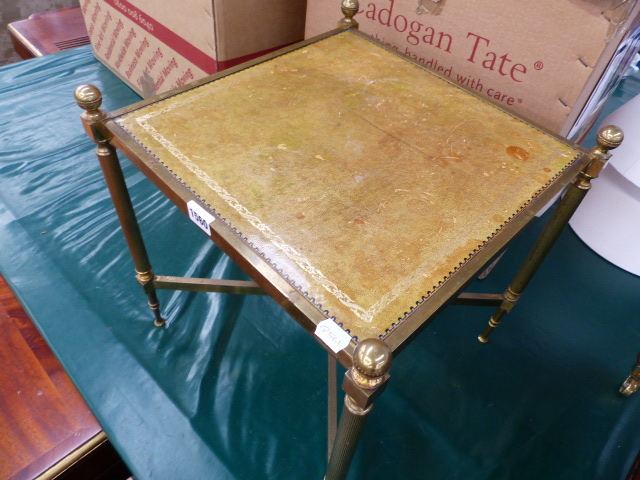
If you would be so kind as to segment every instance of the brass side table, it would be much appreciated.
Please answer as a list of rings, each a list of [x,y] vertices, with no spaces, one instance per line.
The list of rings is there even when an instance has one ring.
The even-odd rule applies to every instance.
[[[612,126],[600,132],[599,146],[588,152],[509,113],[360,33],[353,18],[358,2],[345,0],[339,29],[180,89],[107,115],[100,108],[101,92],[86,84],[75,90],[87,132],[97,144],[97,153],[143,288],[158,327],[164,323],[155,292],[160,288],[270,295],[348,370],[343,385],[346,396],[325,479],[345,478],[367,415],[388,381],[391,359],[450,302],[498,306],[486,331],[478,337],[483,342],[515,303],[610,154],[622,140],[622,131]],[[162,276],[153,274],[115,150],[119,150],[131,161],[255,281],[244,282]],[[568,186],[565,196],[521,269],[504,294],[488,295],[459,293],[545,205]]]

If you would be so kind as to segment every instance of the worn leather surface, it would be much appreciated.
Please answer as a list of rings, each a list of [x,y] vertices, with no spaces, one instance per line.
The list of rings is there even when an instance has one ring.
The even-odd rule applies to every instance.
[[[269,298],[161,292],[168,327],[154,328],[105,189],[91,142],[85,137],[72,96],[76,84],[92,81],[105,91],[105,109],[112,110],[134,102],[138,98],[94,59],[87,48],[1,68],[0,78],[0,268],[87,401],[137,479],[322,479],[325,462],[325,352]],[[450,307],[393,362],[390,384],[373,409],[349,479],[540,480],[595,479],[622,480],[640,449],[640,397],[623,398],[616,392],[634,362],[639,345],[640,280],[601,260],[567,229],[520,302],[485,346],[474,338],[485,327],[490,309]],[[205,275],[243,278],[240,272],[138,172],[122,162],[156,272],[169,275]],[[474,289],[502,292],[538,230],[538,222],[520,236],[488,279],[473,285]]]
[[[137,142],[202,199],[230,227],[349,333],[361,339],[382,336],[433,292],[511,220],[577,157],[578,151],[440,79],[351,32],[344,32],[196,89],[137,110],[115,120],[130,133],[129,143]]]

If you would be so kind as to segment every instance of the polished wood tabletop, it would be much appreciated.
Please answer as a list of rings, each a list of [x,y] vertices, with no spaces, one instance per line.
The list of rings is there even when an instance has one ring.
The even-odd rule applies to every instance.
[[[122,480],[129,477],[130,473],[108,441],[101,427],[87,405],[13,293],[4,278],[0,278],[0,478],[11,480],[45,480],[55,478],[62,480],[77,480],[89,478],[100,478],[106,480]]]
[[[15,51],[24,59],[37,57],[89,44],[89,37],[80,7],[69,7],[31,15],[28,19],[12,22],[7,26]]]

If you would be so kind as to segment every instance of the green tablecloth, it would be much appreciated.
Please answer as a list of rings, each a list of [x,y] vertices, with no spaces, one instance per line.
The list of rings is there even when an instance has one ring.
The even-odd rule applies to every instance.
[[[80,83],[91,82],[103,89],[107,111],[135,102],[139,98],[93,58],[87,47],[3,67],[0,78],[0,268],[138,480],[165,479],[322,479],[326,455],[326,356],[323,350],[269,298],[196,293],[161,292],[168,324],[163,330],[153,327],[90,143],[83,133],[72,90]],[[492,310],[451,306],[395,360],[390,385],[371,415],[349,479],[524,480],[623,479],[640,448],[640,395],[625,399],[616,392],[640,349],[640,279],[615,267],[598,257],[567,229],[519,304],[486,346],[476,340]],[[125,171],[156,274],[244,278],[241,272],[125,161]],[[521,235],[488,279],[472,285],[475,290],[502,292],[540,227],[539,221]],[[628,79],[613,103],[639,89],[640,81]],[[181,249],[169,249],[169,241]]]

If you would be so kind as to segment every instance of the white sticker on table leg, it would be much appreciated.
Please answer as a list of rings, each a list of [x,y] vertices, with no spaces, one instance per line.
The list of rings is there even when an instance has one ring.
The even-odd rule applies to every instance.
[[[210,224],[215,221],[215,217],[208,212],[196,202],[191,199],[187,204],[188,214],[189,212],[189,218],[201,229],[210,236],[211,234]]]
[[[345,348],[351,340],[351,336],[338,325],[330,319],[328,319],[319,323],[316,328],[315,333],[334,353],[337,353]]]

